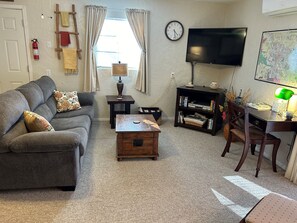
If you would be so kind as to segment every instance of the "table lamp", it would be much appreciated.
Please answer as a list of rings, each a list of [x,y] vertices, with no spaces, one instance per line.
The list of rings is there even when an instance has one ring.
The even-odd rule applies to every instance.
[[[289,101],[294,94],[294,92],[292,90],[284,88],[279,88],[277,89],[276,89],[275,93],[275,97],[281,99],[288,101],[287,104],[285,112],[285,115],[284,116],[288,119],[292,119],[293,115],[292,111],[288,110],[290,108],[294,106],[292,105],[289,106],[290,102],[291,101]]]
[[[122,82],[121,77],[123,76],[127,76],[128,71],[127,64],[122,64],[119,60],[119,63],[113,63],[112,66],[112,76],[118,76],[119,78],[119,80],[117,84],[118,95],[117,99],[121,100],[122,99],[123,99],[122,95],[123,87],[124,89],[124,84]]]
[[[294,94],[290,99],[287,106],[287,112],[291,114],[292,114],[293,117],[295,113],[296,113],[297,109],[297,94]]]

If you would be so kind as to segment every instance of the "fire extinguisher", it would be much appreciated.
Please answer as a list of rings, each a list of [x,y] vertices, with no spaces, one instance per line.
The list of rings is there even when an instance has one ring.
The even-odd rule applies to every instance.
[[[39,56],[38,45],[38,41],[39,40],[35,39],[30,40],[32,41],[33,55],[34,60],[39,60]]]

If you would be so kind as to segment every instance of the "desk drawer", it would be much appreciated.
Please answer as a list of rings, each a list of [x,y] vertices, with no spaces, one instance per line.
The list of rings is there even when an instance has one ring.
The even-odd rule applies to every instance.
[[[256,126],[264,131],[265,131],[267,124],[268,123],[262,120],[260,120],[252,116],[249,116],[249,122],[254,125]]]

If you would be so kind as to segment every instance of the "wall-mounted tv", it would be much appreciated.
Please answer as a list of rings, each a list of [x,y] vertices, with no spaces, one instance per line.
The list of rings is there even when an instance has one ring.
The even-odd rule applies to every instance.
[[[243,57],[246,36],[247,34],[247,28],[190,28],[188,33],[188,37],[186,58],[186,62],[199,63],[214,64],[234,66],[241,66]]]

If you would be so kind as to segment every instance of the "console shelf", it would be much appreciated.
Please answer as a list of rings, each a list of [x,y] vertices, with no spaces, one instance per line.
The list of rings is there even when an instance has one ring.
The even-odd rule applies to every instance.
[[[224,89],[212,89],[208,87],[196,86],[192,88],[182,86],[177,88],[176,106],[175,113],[175,118],[174,127],[183,127],[192,129],[208,133],[215,135],[217,131],[221,129],[222,125],[222,113],[220,112],[219,105],[223,106],[225,97]]]

